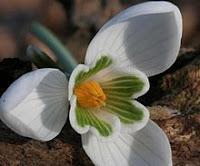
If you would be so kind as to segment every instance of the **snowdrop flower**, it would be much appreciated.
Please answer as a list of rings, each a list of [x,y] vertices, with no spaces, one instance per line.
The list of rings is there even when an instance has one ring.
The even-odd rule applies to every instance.
[[[32,138],[43,141],[51,140],[59,134],[67,119],[69,100],[70,104],[69,119],[74,130],[81,134],[84,149],[95,165],[124,166],[128,165],[149,166],[161,165],[166,166],[172,165],[171,151],[168,139],[162,130],[153,122],[149,118],[149,113],[145,106],[134,100],[148,91],[149,85],[147,76],[152,76],[161,73],[172,65],[176,59],[180,47],[182,32],[182,22],[181,15],[178,8],[172,4],[167,2],[148,2],[128,8],[117,15],[105,24],[96,35],[89,45],[85,59],[85,63],[77,66],[72,73],[68,82],[64,74],[60,71],[56,69],[39,69],[24,75],[12,84],[2,96],[0,102],[0,116],[2,121],[15,132],[23,136]]]

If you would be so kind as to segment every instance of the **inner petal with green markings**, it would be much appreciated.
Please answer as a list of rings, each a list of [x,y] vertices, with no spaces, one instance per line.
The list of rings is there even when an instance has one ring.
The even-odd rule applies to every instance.
[[[72,90],[71,103],[73,99],[73,105],[70,110],[70,121],[74,129],[78,132],[82,134],[86,132],[91,129],[91,131],[102,137],[108,137],[112,135],[117,131],[123,130],[124,127],[132,129],[136,131],[144,127],[148,120],[149,114],[146,108],[142,105],[133,99],[142,95],[147,91],[149,87],[149,83],[147,77],[141,72],[137,70],[131,71],[125,71],[118,68],[114,65],[113,60],[106,56],[101,56],[101,58],[95,63],[94,67],[89,68],[85,65],[78,66],[74,73],[73,72],[69,82],[72,86]]]

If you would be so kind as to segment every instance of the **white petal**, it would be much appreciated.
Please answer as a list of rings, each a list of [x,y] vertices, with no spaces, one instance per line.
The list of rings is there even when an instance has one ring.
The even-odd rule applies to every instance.
[[[103,82],[107,81],[113,78],[118,78],[116,77],[124,76],[128,74],[129,75],[135,76],[141,80],[144,84],[144,86],[142,90],[137,92],[133,94],[132,98],[137,98],[143,95],[149,90],[150,86],[148,78],[144,73],[136,69],[130,70],[126,69],[128,68],[123,68],[123,70],[121,70],[115,65],[111,65],[113,66],[108,67],[98,73],[94,76],[91,78],[93,79],[102,84],[103,84]]]
[[[116,16],[103,26],[103,27],[97,34],[91,42],[86,53],[85,64],[91,64],[95,61],[102,55],[109,55],[117,62],[117,66],[122,70],[126,68],[131,71],[135,68],[146,73],[147,76],[155,75],[162,72],[168,68],[173,64],[177,57],[181,42],[182,32],[182,20],[180,12],[178,8],[174,5],[168,2],[147,2],[142,4],[131,7],[123,11]]]
[[[80,134],[81,134],[85,133],[89,131],[90,126],[87,126],[83,127],[79,126],[76,118],[76,112],[77,100],[76,96],[73,95],[70,100],[70,106],[69,117],[70,123],[73,129]]]
[[[75,110],[77,105],[76,96],[72,96],[71,100],[70,101],[71,106],[69,114],[70,123],[74,130],[80,134],[84,134],[88,132],[90,132],[96,136],[97,136],[99,140],[104,141],[109,141],[114,138],[117,137],[120,131],[121,127],[120,121],[118,117],[105,111],[106,110],[95,110],[91,112],[97,117],[97,118],[102,120],[108,124],[112,127],[112,131],[111,135],[107,136],[102,136],[96,128],[92,126],[88,125],[87,125],[83,127],[78,124],[76,117],[76,110]]]
[[[80,64],[75,67],[77,68],[75,68],[70,76],[68,90],[68,98],[70,101],[73,95],[73,91],[75,84],[76,78],[79,73],[83,71],[86,72],[89,70],[89,66],[81,64]]]
[[[153,122],[150,120],[146,127],[139,131],[130,135],[126,134],[122,134],[111,142],[102,142],[98,140],[95,136],[89,133],[82,135],[82,141],[83,147],[85,151],[95,165],[102,166],[106,165],[107,166],[165,166],[172,166],[172,161],[171,150],[169,142],[164,132]]]
[[[21,77],[12,84],[6,91],[2,96],[0,100],[0,117],[3,122],[14,131],[19,134],[23,136],[33,138],[38,140],[47,141],[52,139],[58,135],[65,123],[67,116],[68,109],[67,94],[67,85],[68,83],[64,74],[56,69],[39,69],[32,72],[26,74]]]
[[[149,111],[145,106],[134,100],[132,101],[133,105],[134,105],[139,108],[143,111],[143,115],[144,115],[143,119],[132,124],[127,124],[121,123],[121,133],[132,133],[138,131],[147,125],[147,124],[149,120]]]
[[[110,113],[105,110],[101,110],[103,109],[94,111],[94,115],[99,118],[103,120],[109,124],[112,128],[112,133],[111,135],[107,137],[101,136],[97,130],[95,129],[97,128],[91,127],[91,129],[90,130],[92,134],[95,134],[98,138],[99,140],[104,141],[106,142],[111,140],[118,136],[120,132],[121,128],[121,123],[118,117],[113,114]]]

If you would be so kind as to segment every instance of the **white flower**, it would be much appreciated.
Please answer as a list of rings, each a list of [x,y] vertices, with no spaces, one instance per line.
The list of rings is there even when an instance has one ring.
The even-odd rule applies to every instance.
[[[143,166],[148,165],[153,166],[158,165],[167,166],[172,165],[171,150],[167,137],[161,129],[149,119],[149,115],[148,110],[134,99],[146,93],[149,88],[149,83],[147,77],[161,73],[172,65],[176,59],[181,44],[182,28],[182,19],[178,8],[172,4],[167,2],[148,2],[128,8],[117,15],[105,24],[100,30],[91,42],[87,51],[84,65],[79,65],[75,68],[70,77],[69,84],[64,74],[60,71],[56,69],[39,69],[24,75],[12,84],[2,96],[0,102],[0,116],[2,121],[15,132],[23,136],[45,141],[51,140],[59,134],[67,118],[68,112],[68,98],[71,104],[69,115],[70,123],[75,130],[82,135],[83,148],[94,163],[98,165],[120,166],[133,165]]]
[[[119,64],[113,59],[111,59],[111,54],[101,56],[98,60],[94,60],[95,64],[90,67],[86,65],[78,65],[74,70],[71,75],[69,82],[69,96],[71,107],[69,114],[70,116],[70,122],[72,126],[78,133],[83,134],[90,131],[96,135],[99,139],[107,141],[115,136],[121,132],[134,132],[141,129],[145,126],[149,119],[149,113],[147,109],[142,105],[133,99],[142,95],[147,92],[149,88],[149,84],[148,79],[145,74],[135,69],[130,71],[126,69],[119,69]]]

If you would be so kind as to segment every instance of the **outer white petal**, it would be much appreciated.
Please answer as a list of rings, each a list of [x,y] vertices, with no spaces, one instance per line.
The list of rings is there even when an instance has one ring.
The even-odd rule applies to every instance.
[[[67,116],[68,109],[67,94],[67,85],[68,83],[64,74],[56,69],[39,69],[32,72],[26,74],[21,77],[12,84],[6,91],[2,96],[0,100],[0,117],[3,122],[14,131],[19,134],[23,136],[33,138],[38,140],[47,141],[52,139],[58,135],[65,123]]]
[[[103,54],[107,54],[117,61],[117,66],[122,69],[127,68],[131,71],[134,67],[144,72],[148,76],[155,75],[162,72],[168,68],[173,64],[177,57],[181,42],[182,32],[182,18],[179,9],[174,5],[168,2],[161,2],[148,2],[137,5],[129,8],[123,11],[116,16],[105,24],[100,30],[91,42],[89,46],[86,54],[85,63],[89,65],[95,61]]]
[[[91,159],[95,165],[102,166],[106,165],[107,166],[172,166],[172,161],[171,150],[169,142],[164,132],[153,122],[149,120],[149,123],[141,130],[137,132],[130,135],[126,134],[122,134],[111,142],[102,142],[98,140],[95,136],[89,133],[82,135],[82,141],[84,150]]]

